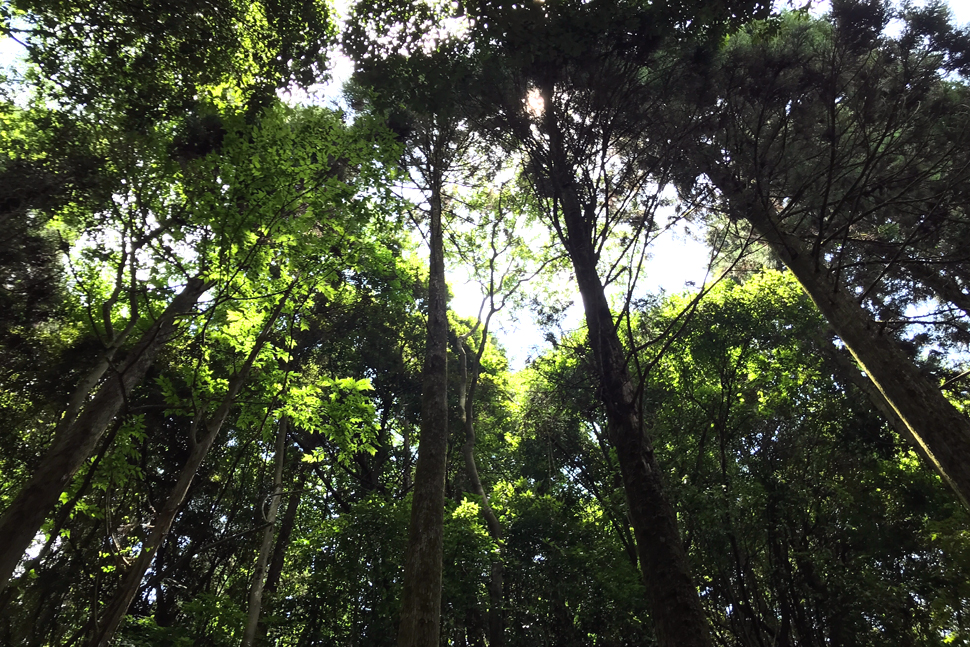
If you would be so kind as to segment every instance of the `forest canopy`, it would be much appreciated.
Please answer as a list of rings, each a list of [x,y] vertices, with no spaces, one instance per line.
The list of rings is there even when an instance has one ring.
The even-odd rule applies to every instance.
[[[970,354],[970,31],[954,23],[945,4],[834,0],[826,14],[754,1],[504,0],[459,3],[359,0],[342,17],[324,0],[169,2],[16,0],[0,8],[0,27],[23,55],[0,79],[0,645],[268,645],[791,647],[970,644]],[[662,291],[655,276],[675,271],[648,261],[684,231],[707,249],[702,281]],[[524,338],[498,332],[512,320],[544,340],[522,365],[508,361]],[[337,60],[353,64],[350,78],[320,95]]]

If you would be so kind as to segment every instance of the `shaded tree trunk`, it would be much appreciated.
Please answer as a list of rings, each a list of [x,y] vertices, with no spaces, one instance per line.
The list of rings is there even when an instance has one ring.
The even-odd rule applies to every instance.
[[[916,440],[912,433],[883,394],[873,382],[859,370],[859,366],[851,356],[843,350],[836,347],[832,338],[836,333],[826,324],[818,333],[817,341],[824,357],[828,359],[834,367],[836,374],[846,382],[852,384],[866,396],[872,406],[880,413],[899,436],[906,439],[913,447],[916,452],[929,466],[933,465],[922,447]]]
[[[474,424],[474,400],[478,379],[478,364],[487,341],[488,327],[486,323],[483,333],[483,340],[470,375],[468,368],[468,351],[465,346],[464,339],[459,339],[457,345],[460,357],[461,377],[461,384],[459,388],[459,407],[465,432],[465,441],[462,447],[466,475],[472,490],[482,501],[481,509],[490,536],[499,548],[499,553],[491,557],[490,576],[488,586],[489,599],[488,620],[488,640],[490,647],[501,647],[504,643],[504,563],[502,555],[503,534],[501,525],[490,505],[488,497],[482,485],[474,454],[476,439]]]
[[[725,196],[738,216],[746,218],[791,271],[917,443],[936,470],[955,492],[965,507],[970,508],[970,421],[953,406],[942,393],[901,351],[892,337],[886,334],[857,300],[841,285],[835,272],[814,256],[801,240],[784,231],[772,205],[742,188],[739,181],[722,168],[712,167],[708,174]]]
[[[285,557],[295,524],[297,512],[301,501],[301,492],[305,486],[308,475],[303,463],[299,463],[296,468],[299,474],[294,484],[294,491],[290,493],[270,562],[265,584],[264,595],[273,595],[278,587],[282,575]]]
[[[914,279],[935,292],[943,300],[949,302],[962,311],[966,316],[970,316],[970,298],[953,278],[942,274],[939,269],[924,263],[915,261],[906,264],[905,269]]]
[[[38,554],[25,564],[22,572],[16,580],[12,580],[9,586],[0,596],[0,614],[4,610],[18,592],[32,577],[32,573],[50,554],[65,524],[71,516],[80,500],[89,493],[91,483],[101,463],[111,446],[122,424],[122,419],[118,418],[110,431],[104,436],[100,449],[91,464],[82,482],[73,497],[61,507],[54,519],[46,542]]]
[[[661,473],[652,444],[643,427],[636,399],[636,391],[626,367],[626,354],[620,342],[603,288],[595,267],[591,246],[570,251],[584,306],[590,342],[599,374],[611,441],[616,450],[637,546],[637,553],[647,590],[649,606],[659,644],[666,647],[709,647],[710,641],[709,630],[691,574],[673,508],[666,494]]]
[[[275,455],[274,486],[269,509],[263,520],[268,525],[264,528],[252,583],[250,588],[248,604],[247,622],[241,645],[245,647],[251,647],[254,643],[262,606],[262,600],[268,565],[273,544],[275,523],[282,494],[282,481],[285,455],[288,421],[285,415],[280,421],[276,440]]]
[[[641,570],[646,586],[648,603],[658,642],[662,647],[711,647],[710,630],[694,585],[674,510],[667,496],[652,444],[643,426],[635,387],[628,371],[626,353],[621,343],[597,267],[598,257],[593,244],[593,223],[588,221],[574,182],[574,169],[569,160],[552,110],[546,110],[550,157],[549,178],[560,202],[564,232],[557,224],[557,230],[570,258],[583,302],[590,343],[599,377],[608,423],[608,437],[616,451],[634,533]]]
[[[92,452],[111,421],[121,412],[131,391],[141,383],[158,353],[175,333],[178,318],[190,312],[200,297],[212,285],[198,278],[192,278],[139,340],[121,363],[102,383],[96,394],[86,405],[82,404],[93,387],[94,372],[100,377],[103,373],[100,363],[74,394],[67,414],[56,430],[52,444],[31,479],[0,518],[0,593],[5,588],[17,564],[75,474]],[[76,418],[72,418],[73,411],[79,411]]]
[[[448,438],[447,421],[447,295],[444,271],[442,219],[442,178],[440,172],[432,172],[430,180],[430,256],[428,334],[422,382],[422,412],[418,453],[415,470],[408,544],[405,560],[401,616],[398,638],[399,647],[438,647],[440,628],[444,493]]]
[[[296,522],[296,518],[301,500],[301,495],[306,483],[309,473],[304,463],[298,461],[293,469],[297,472],[297,476],[293,484],[282,519],[269,563],[263,594],[264,599],[269,599],[271,604],[281,581],[286,554]],[[257,642],[266,640],[268,628],[265,622],[266,613],[261,615],[257,630]]]
[[[204,425],[204,434],[201,439],[197,439],[197,430],[200,425],[202,413],[198,414],[192,424],[189,441],[190,453],[180,472],[178,479],[155,518],[151,533],[144,541],[140,553],[124,576],[104,614],[95,620],[90,646],[107,647],[111,641],[140,587],[142,581],[162,543],[166,538],[178,512],[185,500],[196,474],[218,435],[240,391],[247,380],[257,357],[268,340],[273,326],[280,315],[295,282],[281,298],[264,325],[244,363],[229,382],[228,388],[220,405]]]

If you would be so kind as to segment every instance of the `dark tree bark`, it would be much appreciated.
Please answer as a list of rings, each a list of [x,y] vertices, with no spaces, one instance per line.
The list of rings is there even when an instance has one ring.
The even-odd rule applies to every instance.
[[[26,563],[18,579],[12,580],[10,585],[0,596],[0,614],[30,578],[32,573],[50,554],[63,528],[81,499],[88,494],[91,483],[101,463],[111,446],[117,433],[121,427],[123,419],[119,418],[102,440],[100,449],[91,464],[82,483],[73,497],[62,506],[55,517],[49,533],[49,538],[36,556]]]
[[[88,376],[91,387],[79,397],[80,390],[75,393],[67,414],[55,432],[54,439],[36,472],[0,518],[0,593],[5,588],[16,566],[77,471],[92,453],[102,435],[110,423],[122,410],[131,391],[141,383],[158,353],[175,333],[179,317],[190,312],[199,298],[211,285],[198,278],[192,278],[185,286],[117,367],[109,372],[94,397],[83,403],[96,380]],[[94,372],[101,371],[100,365]]]
[[[546,110],[546,132],[549,137],[549,177],[561,206],[561,217],[565,230],[557,227],[572,264],[583,303],[590,343],[601,386],[601,395],[607,415],[609,439],[616,451],[637,546],[640,568],[646,585],[648,602],[658,642],[663,647],[711,647],[710,630],[693,581],[674,511],[667,495],[651,441],[643,425],[635,386],[627,369],[627,354],[621,343],[597,267],[598,258],[593,242],[594,232],[576,188],[575,171],[567,156],[553,110]]]
[[[422,390],[422,415],[417,459],[415,471],[408,545],[405,561],[401,617],[398,639],[399,647],[439,647],[441,597],[444,493],[448,438],[447,419],[447,292],[444,271],[442,217],[442,173],[433,166],[428,174],[430,194],[430,253],[428,331]]]
[[[722,167],[712,166],[707,174],[724,194],[736,215],[746,218],[791,271],[914,439],[934,468],[955,492],[965,507],[970,506],[970,421],[949,402],[938,387],[922,374],[860,304],[840,283],[837,272],[815,257],[802,241],[784,230],[773,205],[759,198],[752,189],[745,190],[739,181]]]
[[[648,599],[659,645],[681,647],[710,645],[709,629],[693,582],[673,508],[667,496],[652,444],[643,427],[636,398],[636,389],[626,368],[626,354],[620,342],[604,291],[595,266],[591,246],[579,244],[570,253],[583,302],[590,342],[600,378],[611,443],[616,450],[637,545],[637,553],[647,590]],[[570,216],[563,217],[569,228]]]
[[[915,261],[905,264],[906,271],[917,281],[936,293],[941,300],[948,301],[963,312],[966,316],[970,317],[970,298],[957,283],[953,278],[946,275],[938,268],[923,262]]]

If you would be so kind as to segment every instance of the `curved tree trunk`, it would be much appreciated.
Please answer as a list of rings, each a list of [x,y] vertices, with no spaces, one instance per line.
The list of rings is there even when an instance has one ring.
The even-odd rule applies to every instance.
[[[503,534],[501,524],[490,506],[487,494],[482,485],[474,454],[476,439],[474,424],[474,398],[478,380],[478,363],[487,342],[488,328],[487,323],[483,331],[483,341],[470,374],[468,368],[468,353],[463,339],[459,339],[457,345],[460,357],[461,375],[461,384],[459,388],[459,407],[465,432],[465,442],[462,448],[466,474],[473,492],[481,498],[482,504],[481,510],[490,536],[499,547],[498,554],[491,557],[490,576],[488,586],[489,598],[488,621],[488,643],[490,647],[500,647],[504,645],[504,563],[502,555]]]
[[[408,544],[405,560],[401,615],[398,640],[399,647],[439,647],[441,597],[444,493],[448,435],[447,424],[447,295],[444,271],[442,219],[441,173],[432,172],[430,204],[430,258],[428,332],[422,385],[422,413],[418,454],[415,471]]]
[[[283,490],[282,481],[285,455],[288,420],[285,416],[280,419],[276,442],[275,455],[274,485],[269,510],[264,519],[266,526],[263,531],[261,542],[252,583],[250,588],[248,604],[247,623],[241,643],[242,647],[250,647],[255,643],[257,629],[262,607],[262,599],[270,555],[273,545],[273,541],[276,519]]]
[[[786,232],[778,220],[774,207],[742,187],[737,179],[721,167],[712,167],[707,173],[728,200],[736,214],[747,219],[794,275],[915,440],[936,470],[955,492],[965,507],[970,508],[970,421],[949,402],[940,390],[905,357],[893,339],[885,334],[864,308],[840,283],[835,272],[813,256],[802,241]]]
[[[264,325],[244,363],[236,374],[230,379],[227,391],[220,405],[204,425],[204,434],[201,439],[197,439],[197,429],[200,425],[202,413],[193,422],[190,434],[190,454],[182,468],[177,481],[155,518],[151,533],[143,543],[141,551],[127,572],[103,615],[95,621],[91,640],[87,643],[92,647],[107,647],[110,643],[139,590],[142,581],[162,543],[166,538],[191,486],[196,474],[218,435],[240,391],[247,380],[256,359],[268,340],[273,326],[280,315],[295,282],[281,298]]]
[[[560,203],[562,228],[557,219],[556,228],[570,258],[583,302],[590,343],[599,377],[608,423],[608,437],[616,451],[634,533],[641,570],[646,586],[648,603],[658,643],[662,647],[711,647],[710,631],[690,570],[675,513],[666,493],[660,468],[641,418],[636,388],[627,369],[627,355],[621,343],[597,267],[598,257],[593,243],[595,232],[577,192],[574,165],[570,162],[553,109],[545,112],[549,159],[549,180]]]
[[[81,404],[93,386],[81,396],[80,388],[72,399],[69,412],[80,411],[75,419],[67,414],[57,429],[52,443],[31,479],[0,518],[0,593],[5,588],[16,566],[77,471],[89,457],[109,424],[121,411],[130,393],[145,377],[156,356],[176,331],[178,318],[190,312],[200,297],[211,285],[198,278],[192,278],[173,300],[112,373],[102,383],[95,396],[85,406]],[[85,383],[91,382],[92,376],[103,368],[101,364],[86,378]]]

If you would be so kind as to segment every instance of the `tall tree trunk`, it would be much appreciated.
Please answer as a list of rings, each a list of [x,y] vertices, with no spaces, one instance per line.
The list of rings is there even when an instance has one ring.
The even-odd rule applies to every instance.
[[[280,315],[295,282],[281,298],[264,325],[244,363],[236,374],[230,379],[227,391],[220,405],[205,424],[203,438],[197,439],[197,431],[202,413],[193,422],[190,434],[190,454],[182,468],[177,481],[155,518],[151,533],[143,543],[140,553],[124,576],[105,612],[95,623],[91,640],[87,643],[92,647],[107,647],[128,610],[161,544],[165,540],[179,510],[184,502],[197,472],[219,433],[260,352],[268,340],[273,326]]]
[[[601,395],[608,421],[608,437],[616,451],[637,546],[637,551],[658,644],[664,647],[711,647],[710,630],[694,585],[674,510],[666,494],[662,476],[651,441],[643,427],[637,400],[637,391],[628,372],[626,353],[621,343],[597,268],[597,256],[593,246],[591,223],[587,222],[573,179],[573,169],[567,160],[556,125],[549,127],[553,167],[551,177],[560,200],[565,231],[560,233],[572,263],[583,302],[590,342],[601,385]]]
[[[241,643],[242,647],[251,647],[254,643],[262,606],[262,601],[267,569],[273,542],[275,523],[282,494],[282,482],[285,454],[288,420],[285,416],[280,419],[277,435],[273,492],[268,513],[263,520],[267,524],[264,529],[249,595],[247,619],[247,623]]]
[[[37,576],[33,572],[49,555],[57,542],[65,523],[69,520],[76,506],[82,498],[88,494],[91,483],[101,463],[111,446],[122,425],[123,419],[118,417],[111,429],[104,437],[99,450],[92,462],[80,486],[70,500],[62,506],[53,520],[47,541],[37,555],[27,562],[18,578],[11,581],[6,590],[0,593],[0,614],[31,578]]]
[[[121,411],[131,391],[142,381],[158,353],[176,331],[178,318],[190,311],[201,296],[211,285],[198,278],[192,278],[142,336],[123,361],[102,383],[95,396],[82,406],[78,406],[84,398],[72,398],[69,414],[75,409],[81,411],[72,420],[68,414],[55,431],[53,442],[30,480],[0,518],[0,593],[5,589],[15,567],[81,465],[88,459],[108,425]]]
[[[673,508],[666,494],[661,473],[651,441],[642,425],[634,386],[626,365],[626,354],[620,342],[604,290],[596,269],[592,246],[584,239],[571,245],[570,254],[584,306],[590,342],[600,379],[609,428],[609,437],[616,450],[637,545],[637,552],[647,591],[648,600],[658,642],[663,647],[710,647],[710,632],[691,574]],[[571,215],[564,215],[571,239],[576,226],[570,226]]]
[[[483,333],[483,341],[475,361],[475,365],[469,373],[468,366],[468,352],[463,339],[459,339],[457,345],[460,357],[461,379],[459,390],[459,407],[465,432],[465,442],[462,448],[466,474],[472,490],[482,501],[481,509],[490,536],[498,547],[498,553],[492,556],[488,588],[489,596],[488,623],[488,640],[490,647],[501,647],[504,643],[504,563],[502,555],[503,534],[501,524],[490,506],[488,497],[482,485],[474,454],[476,439],[474,424],[474,400],[478,379],[478,363],[487,342],[488,328],[486,323]]]
[[[277,539],[270,562],[263,595],[273,595],[278,587],[283,571],[285,556],[295,524],[301,498],[301,494],[309,474],[303,463],[298,463],[295,468],[298,474],[293,486],[293,490],[289,495],[286,509],[281,522]]]
[[[766,203],[750,189],[745,190],[737,179],[721,167],[712,167],[708,174],[728,200],[737,215],[746,218],[791,271],[826,319],[909,431],[936,470],[955,492],[965,507],[970,508],[970,421],[945,398],[938,386],[920,372],[862,306],[839,282],[837,273],[811,254],[803,242],[783,229],[772,204]]]
[[[286,554],[296,522],[296,518],[301,499],[301,495],[310,471],[305,468],[305,464],[298,461],[293,469],[298,473],[288,496],[287,505],[282,518],[276,540],[270,560],[263,593],[264,599],[269,599],[271,604],[281,581]],[[257,641],[265,641],[268,630],[265,620],[266,614],[262,614],[257,631]]]
[[[692,576],[674,510],[665,491],[662,474],[641,416],[636,388],[627,369],[627,354],[622,346],[597,267],[598,255],[594,246],[596,236],[595,205],[583,204],[577,189],[576,169],[568,154],[553,105],[551,86],[540,90],[545,101],[544,130],[548,138],[547,178],[542,178],[555,192],[561,213],[552,213],[555,228],[570,258],[582,299],[590,343],[601,387],[600,392],[608,422],[607,435],[616,452],[637,547],[640,568],[646,586],[647,600],[658,644],[662,647],[711,647],[711,634]]]
[[[830,361],[835,370],[836,375],[846,382],[854,385],[866,396],[872,406],[885,418],[888,423],[899,436],[906,439],[913,447],[916,452],[929,466],[933,465],[923,448],[916,440],[911,431],[905,424],[883,394],[869,378],[861,372],[858,365],[852,357],[842,349],[837,348],[833,340],[834,332],[827,324],[818,330],[816,340],[823,356]]]
[[[398,638],[399,647],[438,647],[440,628],[444,494],[448,436],[447,423],[447,296],[444,270],[442,216],[442,176],[432,169],[430,181],[430,255],[428,333],[422,381],[422,412],[418,453],[415,470],[408,544],[405,560],[401,616]]]

